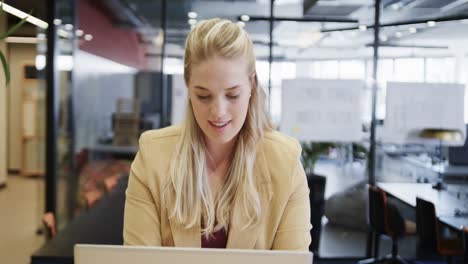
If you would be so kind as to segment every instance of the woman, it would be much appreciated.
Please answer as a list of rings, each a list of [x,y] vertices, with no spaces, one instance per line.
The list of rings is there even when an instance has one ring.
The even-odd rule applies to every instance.
[[[246,32],[236,24],[227,20],[211,19],[197,24],[187,37],[184,66],[184,76],[189,96],[186,117],[182,127],[174,126],[144,133],[140,139],[140,149],[132,165],[126,197],[124,227],[124,240],[126,245],[260,249],[307,250],[310,243],[310,208],[306,178],[300,162],[300,146],[296,140],[273,130],[265,109],[265,92],[258,86],[252,43]]]

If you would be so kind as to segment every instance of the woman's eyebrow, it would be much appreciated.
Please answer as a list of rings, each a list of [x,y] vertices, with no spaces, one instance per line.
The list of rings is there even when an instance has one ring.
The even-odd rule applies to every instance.
[[[195,89],[206,90],[204,91],[208,91],[210,90],[204,87],[200,86],[196,85],[198,86],[194,86]],[[241,85],[234,85],[234,86],[224,89],[226,90],[232,90],[237,88]]]

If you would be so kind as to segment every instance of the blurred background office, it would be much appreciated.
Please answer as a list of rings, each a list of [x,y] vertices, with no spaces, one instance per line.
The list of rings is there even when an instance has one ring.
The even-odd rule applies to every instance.
[[[233,20],[249,33],[254,44],[259,82],[268,95],[268,109],[279,130],[299,139],[303,145],[302,160],[308,176],[313,225],[311,250],[317,263],[354,263],[372,257],[384,256],[393,251],[404,259],[423,263],[466,262],[468,223],[468,147],[466,140],[468,117],[468,98],[465,87],[468,76],[468,1],[460,0],[136,0],[9,0],[2,5],[4,12],[0,16],[0,33],[6,32],[28,15],[26,22],[7,38],[0,41],[0,47],[11,73],[11,80],[5,85],[5,74],[0,76],[0,263],[73,263],[73,245],[77,243],[121,244],[124,192],[131,162],[138,149],[138,137],[144,131],[181,123],[186,100],[183,72],[184,41],[191,28],[200,20],[217,17]],[[390,213],[395,207],[400,220],[408,224],[397,231],[394,226],[381,228],[392,221],[381,217]]]

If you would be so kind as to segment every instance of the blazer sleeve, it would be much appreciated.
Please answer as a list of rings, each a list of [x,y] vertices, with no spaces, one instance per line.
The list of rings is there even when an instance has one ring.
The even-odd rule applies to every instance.
[[[146,166],[148,157],[145,147],[145,133],[140,137],[139,146],[139,150],[131,166],[128,186],[126,192],[126,199],[125,203],[123,237],[125,245],[158,246],[161,246],[159,207],[155,202],[148,186],[148,170]]]
[[[311,240],[310,231],[312,227],[310,221],[310,213],[309,190],[305,173],[299,158],[295,162],[291,177],[291,188],[290,195],[274,239],[272,249],[275,250],[301,250],[308,251]]]

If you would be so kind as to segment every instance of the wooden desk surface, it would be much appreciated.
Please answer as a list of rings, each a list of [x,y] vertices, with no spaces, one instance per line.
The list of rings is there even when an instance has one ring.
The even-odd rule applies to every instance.
[[[468,203],[467,199],[463,197],[459,198],[456,197],[447,191],[433,189],[431,184],[413,183],[388,183],[379,182],[376,185],[390,195],[413,207],[416,207],[416,197],[418,197],[433,203],[435,207],[437,216],[441,222],[450,226],[455,229],[462,230],[466,227],[468,227],[468,217],[459,216],[455,216],[455,210],[458,209],[465,212],[468,212]]]

